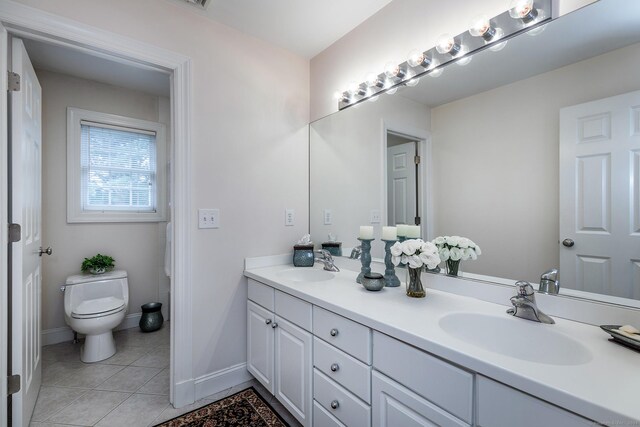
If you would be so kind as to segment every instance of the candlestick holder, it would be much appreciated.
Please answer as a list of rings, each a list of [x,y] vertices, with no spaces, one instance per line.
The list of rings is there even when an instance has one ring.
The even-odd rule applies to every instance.
[[[395,268],[392,262],[392,257],[390,249],[396,242],[396,240],[383,240],[385,243],[385,265],[386,267],[384,277],[386,287],[396,287],[400,286],[400,282],[399,278],[395,275]]]
[[[361,284],[365,274],[369,274],[371,271],[370,265],[371,263],[371,242],[375,239],[367,239],[357,238],[361,243],[361,253],[360,257],[361,263],[361,271],[356,279],[357,283]]]

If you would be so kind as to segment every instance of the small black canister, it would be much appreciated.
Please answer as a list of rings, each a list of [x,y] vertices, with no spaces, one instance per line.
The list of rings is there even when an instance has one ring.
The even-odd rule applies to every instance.
[[[140,319],[139,325],[140,329],[144,332],[151,332],[161,329],[164,319],[161,311],[162,303],[156,302],[151,302],[153,303],[148,303],[141,306],[142,311],[142,315]]]

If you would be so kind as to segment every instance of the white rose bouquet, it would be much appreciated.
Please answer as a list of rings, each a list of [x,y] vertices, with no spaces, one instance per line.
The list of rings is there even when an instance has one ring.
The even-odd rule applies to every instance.
[[[455,236],[439,236],[432,241],[437,248],[440,259],[446,262],[447,266],[448,274],[453,275],[458,275],[459,262],[462,260],[476,260],[481,253],[480,247],[471,240],[465,237]]]
[[[402,262],[412,268],[419,268],[425,265],[430,269],[434,268],[442,261],[438,254],[438,248],[431,242],[426,242],[421,239],[410,239],[402,242],[396,242],[390,249],[392,257],[392,263],[396,266]]]

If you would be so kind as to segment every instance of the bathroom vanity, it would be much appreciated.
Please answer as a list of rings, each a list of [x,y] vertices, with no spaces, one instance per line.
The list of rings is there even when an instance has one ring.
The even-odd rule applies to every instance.
[[[640,407],[636,401],[640,372],[637,368],[640,354],[609,342],[606,334],[596,327],[555,317],[556,325],[546,325],[512,317],[505,313],[508,301],[501,305],[428,288],[425,299],[406,298],[403,286],[370,293],[355,281],[357,272],[343,268],[341,272],[328,272],[319,267],[301,269],[266,258],[247,260],[245,275],[248,279],[247,328],[247,369],[305,426],[406,426],[431,425],[454,426],[587,426],[597,422],[605,424],[640,423]],[[427,288],[433,277],[425,273],[423,280]],[[442,277],[447,280],[460,281],[465,279]]]

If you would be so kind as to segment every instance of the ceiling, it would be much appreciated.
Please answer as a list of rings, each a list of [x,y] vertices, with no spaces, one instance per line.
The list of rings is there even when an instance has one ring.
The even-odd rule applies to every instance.
[[[194,11],[202,14],[211,19],[281,47],[308,59],[313,57],[328,47],[392,1],[393,0],[210,0],[204,10],[199,6],[189,6]],[[187,5],[186,0],[172,0]]]
[[[311,58],[329,46],[393,0],[321,0],[209,0],[206,9],[189,4],[186,0],[169,0],[180,4],[192,11],[288,50],[305,58]],[[170,75],[157,70],[142,68],[138,65],[108,58],[88,51],[36,40],[23,39],[26,49],[35,68],[51,71],[148,93],[158,96],[170,96]]]
[[[170,97],[170,78],[169,74],[156,70],[136,66],[95,55],[79,49],[27,39],[22,39],[34,68],[46,70],[139,91],[158,96]]]

